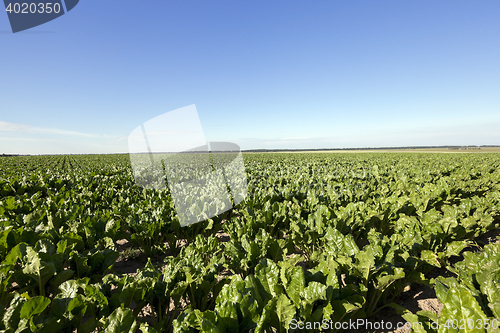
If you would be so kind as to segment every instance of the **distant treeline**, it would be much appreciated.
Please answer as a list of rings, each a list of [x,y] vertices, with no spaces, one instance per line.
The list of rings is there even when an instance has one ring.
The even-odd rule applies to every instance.
[[[452,149],[450,150],[459,149],[476,149],[496,147],[500,147],[499,145],[482,145],[480,146],[417,146],[395,147],[374,147],[352,148],[329,148],[307,149],[260,149],[244,150],[241,152],[287,152],[310,151],[312,152],[317,151],[336,151],[359,150],[390,150],[413,149]]]

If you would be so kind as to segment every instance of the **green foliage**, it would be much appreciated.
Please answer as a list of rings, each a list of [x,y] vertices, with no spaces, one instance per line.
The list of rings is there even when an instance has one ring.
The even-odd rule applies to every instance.
[[[409,321],[489,320],[500,319],[500,245],[488,245],[478,254],[467,252],[479,236],[500,226],[500,159],[498,154],[308,154],[244,154],[249,192],[245,200],[228,212],[188,227],[181,227],[169,190],[147,190],[136,186],[127,155],[1,157],[0,163],[0,331],[11,332],[289,332],[291,321],[343,321],[371,316],[384,307],[394,307]],[[433,285],[444,307],[440,317],[425,311],[414,314],[392,302],[412,283]],[[136,272],[120,273],[116,268],[115,261],[128,259],[143,263]],[[430,280],[428,273],[436,268],[449,270],[455,277]],[[454,332],[453,325],[435,330],[427,325],[418,332]],[[139,258],[123,258],[126,252],[143,253]],[[464,261],[453,264],[462,254]]]

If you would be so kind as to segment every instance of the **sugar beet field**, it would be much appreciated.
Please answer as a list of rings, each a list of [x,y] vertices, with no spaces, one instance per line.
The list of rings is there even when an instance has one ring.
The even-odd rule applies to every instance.
[[[247,174],[248,194],[244,201],[222,215],[181,228],[169,190],[146,190],[135,185],[128,155],[22,156],[0,157],[0,332],[300,332],[356,332],[342,324],[367,318],[374,326],[357,327],[359,332],[396,331],[396,322],[424,323],[413,327],[413,332],[500,332],[500,244],[497,240],[500,221],[500,153],[281,153],[251,154],[243,154]],[[436,298],[437,309],[418,308],[413,305],[422,291]]]

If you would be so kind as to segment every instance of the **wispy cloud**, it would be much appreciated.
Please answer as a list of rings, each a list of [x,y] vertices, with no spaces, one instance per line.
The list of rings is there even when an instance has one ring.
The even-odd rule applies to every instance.
[[[54,134],[61,135],[82,137],[95,138],[111,138],[112,136],[101,134],[95,134],[79,132],[53,128],[48,128],[36,127],[28,125],[0,121],[0,132],[11,132],[33,134]]]
[[[89,133],[55,128],[46,128],[27,125],[23,124],[0,121],[0,153],[40,154],[99,153],[114,153],[127,151],[127,136]]]
[[[310,139],[312,138],[306,137],[284,137],[286,138],[281,138],[277,140],[279,141],[301,141]]]

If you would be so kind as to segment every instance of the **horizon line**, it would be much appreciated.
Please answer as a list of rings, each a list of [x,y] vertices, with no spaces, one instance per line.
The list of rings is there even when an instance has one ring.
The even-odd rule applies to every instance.
[[[386,150],[409,149],[434,149],[438,148],[443,149],[443,148],[454,149],[464,149],[499,148],[500,145],[441,145],[439,146],[402,146],[380,147],[363,147],[341,148],[283,148],[269,149],[259,148],[242,150],[239,152],[282,152],[291,151],[295,152],[306,151],[341,151],[364,150]],[[7,154],[3,153],[0,156],[48,156],[53,155],[57,156],[72,155],[112,155],[135,154],[149,154],[149,152],[137,153],[117,152],[115,153],[67,153],[37,154],[19,154],[11,153]],[[214,152],[210,151],[195,151],[191,152],[176,152],[179,153],[212,153],[223,152],[234,153],[237,151],[218,151]],[[177,154],[172,152],[156,152],[152,154]]]

